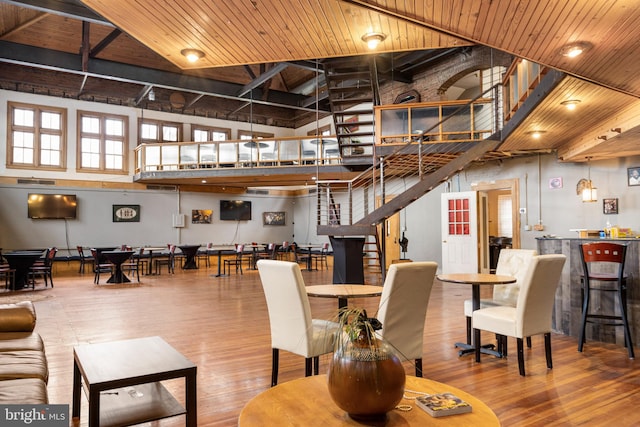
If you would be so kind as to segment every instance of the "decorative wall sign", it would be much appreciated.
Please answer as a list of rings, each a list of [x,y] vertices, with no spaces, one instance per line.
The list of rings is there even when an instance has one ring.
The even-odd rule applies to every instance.
[[[618,199],[616,198],[606,198],[604,199],[603,200],[603,213],[606,214],[618,214]]]
[[[112,222],[140,222],[140,205],[112,205]]]
[[[212,221],[213,210],[192,210],[192,224],[210,224]]]
[[[551,178],[549,181],[549,188],[552,189],[559,189],[563,187],[563,181],[561,177],[554,177],[556,178]]]
[[[285,218],[286,212],[263,212],[263,225],[285,226]]]

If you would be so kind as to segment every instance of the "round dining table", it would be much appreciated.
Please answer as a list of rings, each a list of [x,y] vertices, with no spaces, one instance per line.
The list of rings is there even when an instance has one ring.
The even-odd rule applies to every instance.
[[[307,295],[311,297],[332,298],[338,298],[338,308],[341,309],[347,307],[349,298],[373,297],[382,295],[383,286],[355,284],[327,284],[325,285],[317,285],[307,286],[306,289]]]
[[[472,285],[472,311],[479,310],[481,301],[480,294],[480,286],[504,284],[508,284],[515,283],[517,279],[509,275],[500,275],[485,273],[451,273],[447,274],[441,274],[436,276],[438,280],[444,283]],[[454,344],[456,348],[460,348],[459,354],[460,356],[473,353],[475,352],[475,343],[470,344],[458,342]],[[502,357],[502,355],[492,349],[493,345],[489,345],[481,348],[481,352],[493,355],[497,357]]]
[[[285,382],[268,389],[249,400],[241,411],[238,422],[238,427],[287,426],[318,426],[331,427],[377,425],[392,427],[445,425],[449,427],[476,426],[483,427],[500,426],[500,422],[496,415],[484,402],[470,394],[447,384],[419,377],[406,376],[405,396],[399,404],[399,408],[388,412],[384,421],[363,424],[352,419],[334,403],[328,391],[326,375],[316,375]],[[444,393],[448,392],[469,403],[473,410],[468,413],[434,418],[415,404],[415,397],[426,394]]]

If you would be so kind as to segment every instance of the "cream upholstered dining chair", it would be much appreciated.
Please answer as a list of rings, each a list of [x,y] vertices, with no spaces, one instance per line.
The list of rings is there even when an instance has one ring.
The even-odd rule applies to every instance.
[[[508,275],[516,278],[516,282],[511,284],[499,285],[494,285],[492,298],[486,299],[481,299],[480,308],[502,305],[516,306],[520,285],[527,271],[529,265],[534,256],[537,254],[536,250],[526,249],[502,249],[499,254],[498,261],[496,268],[496,275]],[[464,300],[464,312],[466,317],[467,337],[467,344],[471,344],[471,318],[473,310],[472,299]],[[530,340],[527,340],[528,345],[530,348]]]
[[[293,262],[273,260],[258,260],[257,265],[266,299],[269,316],[271,332],[272,358],[272,386],[277,385],[279,358],[279,350],[284,350],[305,357],[305,376],[311,376],[313,363],[315,375],[319,372],[319,356],[333,351],[335,335],[339,325],[334,322],[316,319],[312,319],[310,306],[299,264]]]
[[[401,357],[407,360],[415,359],[415,368],[416,376],[422,377],[423,338],[427,308],[438,264],[434,262],[413,262],[411,263],[392,264],[387,272],[380,300],[377,316],[382,325],[380,333],[383,339],[397,351]]]
[[[566,255],[556,254],[533,256],[521,283],[518,298],[515,307],[506,305],[482,308],[473,312],[472,319],[475,343],[480,344],[480,336],[481,330],[492,332],[498,335],[500,340],[506,341],[507,337],[515,337],[517,341],[518,362],[520,375],[525,376],[523,338],[544,333],[547,368],[552,369],[551,344],[551,333],[552,313],[556,291],[566,259]],[[480,346],[476,344],[475,349],[476,361],[480,363]],[[506,343],[500,346],[506,348]]]

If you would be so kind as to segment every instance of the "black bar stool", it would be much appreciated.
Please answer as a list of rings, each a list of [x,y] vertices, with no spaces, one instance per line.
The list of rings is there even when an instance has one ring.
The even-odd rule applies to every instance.
[[[581,277],[583,306],[582,307],[582,320],[577,351],[582,352],[585,341],[585,330],[587,322],[615,326],[624,326],[625,345],[628,349],[629,357],[634,359],[634,352],[628,320],[626,299],[627,279],[623,274],[627,247],[624,245],[606,242],[593,242],[579,245],[584,273]],[[589,312],[591,295],[591,291],[608,292],[615,293],[617,298],[613,301],[618,303],[620,308],[620,315],[610,314],[597,314]],[[614,267],[615,272],[607,272],[594,266],[604,263]]]

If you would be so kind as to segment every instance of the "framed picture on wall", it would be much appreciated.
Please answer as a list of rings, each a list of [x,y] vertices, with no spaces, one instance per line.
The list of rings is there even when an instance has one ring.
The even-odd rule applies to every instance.
[[[606,214],[618,214],[618,199],[616,198],[604,198],[603,201],[603,213]]]
[[[211,224],[212,220],[213,210],[203,210],[197,209],[199,210],[192,210],[192,224]]]
[[[636,186],[640,185],[640,167],[633,167],[627,169],[628,173],[628,186]]]
[[[112,222],[140,222],[140,205],[112,205]]]
[[[263,212],[263,225],[281,226],[285,226],[285,218],[286,212]]]

